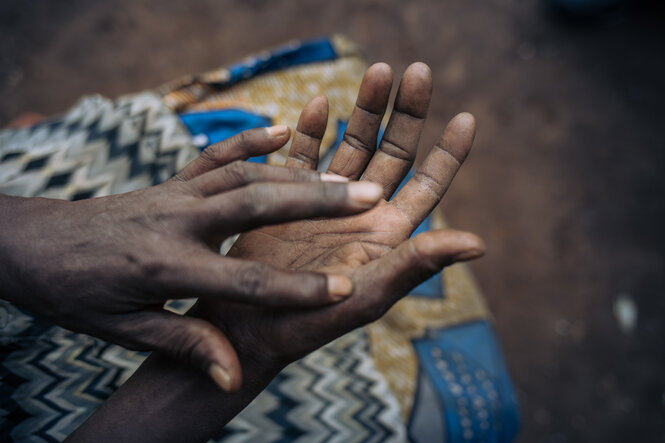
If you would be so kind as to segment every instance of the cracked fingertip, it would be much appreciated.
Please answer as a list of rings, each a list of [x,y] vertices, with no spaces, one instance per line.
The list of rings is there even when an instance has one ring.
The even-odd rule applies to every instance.
[[[391,77],[392,79],[392,69],[390,65],[384,62],[377,62],[368,68],[367,72],[375,73],[383,75],[387,75]]]
[[[461,112],[454,117],[452,121],[457,124],[460,124],[474,131],[476,127],[476,120],[472,113],[466,112]]]
[[[312,105],[321,106],[325,105],[327,108],[328,104],[328,100],[327,96],[323,95],[317,95],[308,102],[307,106]]]
[[[416,73],[420,75],[427,76],[431,77],[432,72],[430,67],[426,63],[418,61],[419,62],[415,62],[408,66],[406,71],[412,73]]]

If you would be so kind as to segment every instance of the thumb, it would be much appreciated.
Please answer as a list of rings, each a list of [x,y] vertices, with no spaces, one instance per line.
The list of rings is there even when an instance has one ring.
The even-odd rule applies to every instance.
[[[396,302],[419,284],[441,271],[444,267],[460,261],[466,261],[480,257],[484,253],[485,247],[483,241],[477,236],[471,233],[452,230],[435,230],[420,234],[402,243],[394,250],[377,260],[371,262],[363,267],[361,277],[356,279],[359,292],[373,294],[365,299],[368,311],[380,315],[384,313]]]
[[[221,331],[205,320],[176,314],[163,310],[137,312],[138,318],[132,319],[131,326],[123,328],[135,338],[133,341],[138,347],[157,351],[167,355],[174,359],[200,369],[207,373],[217,385],[225,391],[232,392],[239,390],[242,384],[242,372],[238,357],[233,347],[228,339]]]

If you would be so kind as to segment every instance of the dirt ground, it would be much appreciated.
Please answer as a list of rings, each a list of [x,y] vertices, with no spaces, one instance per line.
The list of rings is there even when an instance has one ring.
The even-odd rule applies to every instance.
[[[83,94],[97,92],[111,97],[152,87],[179,75],[213,68],[290,39],[344,33],[363,47],[369,61],[387,61],[398,75],[411,61],[426,61],[434,71],[435,94],[422,146],[431,145],[448,118],[463,109],[476,114],[479,130],[474,149],[445,200],[444,208],[452,226],[478,232],[487,242],[488,255],[471,266],[488,299],[521,405],[523,422],[520,442],[665,442],[665,209],[665,145],[662,134],[665,117],[665,32],[663,8],[612,14],[593,24],[563,24],[544,13],[541,3],[526,0],[446,1],[349,0],[323,1],[202,0],[178,1],[9,0],[0,4],[0,125],[27,110],[48,114],[62,111]],[[639,316],[633,333],[622,333],[612,308],[619,295],[635,301]]]

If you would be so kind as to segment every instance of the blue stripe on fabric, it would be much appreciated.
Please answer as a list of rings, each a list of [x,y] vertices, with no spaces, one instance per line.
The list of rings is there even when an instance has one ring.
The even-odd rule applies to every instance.
[[[223,84],[233,84],[246,79],[262,74],[288,68],[299,65],[310,63],[328,61],[336,59],[337,55],[330,41],[326,38],[318,39],[277,48],[265,56],[257,55],[243,62],[233,65],[229,67],[230,79]]]
[[[473,442],[483,442],[498,443],[511,442],[515,437],[519,428],[519,413],[511,382],[498,344],[490,324],[484,320],[469,323],[442,330],[430,330],[424,338],[413,341],[420,365],[432,382],[444,406],[445,427],[447,436],[446,441],[450,443]]]
[[[271,125],[272,123],[270,118],[243,110],[237,109],[225,109],[214,111],[196,112],[180,114],[180,118],[194,138],[203,135],[207,137],[206,145],[212,144],[226,139],[246,130],[261,127],[266,127]],[[265,163],[266,156],[252,157],[247,161]]]
[[[336,132],[337,130],[335,141],[333,142],[331,151],[336,151],[343,139],[344,134],[348,125],[348,120],[338,120],[337,125]]]
[[[331,42],[325,37],[304,42],[300,42],[280,47],[264,55],[257,55],[229,67],[229,79],[219,83],[211,82],[210,85],[228,86],[258,75],[309,63],[335,60],[337,55]],[[207,144],[212,144],[230,137],[248,129],[269,126],[271,122],[270,118],[239,109],[225,109],[219,110],[180,114],[181,119],[192,135],[196,137],[202,134],[207,137]],[[266,156],[249,158],[249,161],[266,163]]]

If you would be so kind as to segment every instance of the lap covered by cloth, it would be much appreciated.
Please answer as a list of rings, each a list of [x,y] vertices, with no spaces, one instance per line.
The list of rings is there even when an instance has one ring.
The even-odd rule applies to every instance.
[[[228,424],[216,440],[227,442],[277,441],[328,442],[402,441],[425,442],[513,441],[520,423],[513,389],[492,327],[487,306],[466,264],[455,264],[427,281],[395,305],[382,319],[346,335],[290,365],[246,408]],[[293,43],[249,57],[242,62],[198,75],[185,76],[152,90],[112,99],[96,95],[84,97],[66,113],[24,128],[0,130],[0,193],[76,200],[133,190],[164,182],[206,146],[251,128],[285,123],[293,128],[304,105],[316,95],[327,95],[330,102],[328,128],[320,152],[322,168],[326,166],[340,141],[353,106],[366,65],[356,46],[341,36]],[[58,327],[0,300],[0,433],[18,441],[61,441],[133,373],[147,355]],[[444,227],[443,215],[435,211],[415,232]],[[289,145],[275,153],[249,160],[283,165]],[[184,312],[189,305],[185,302],[170,302],[169,309]]]

